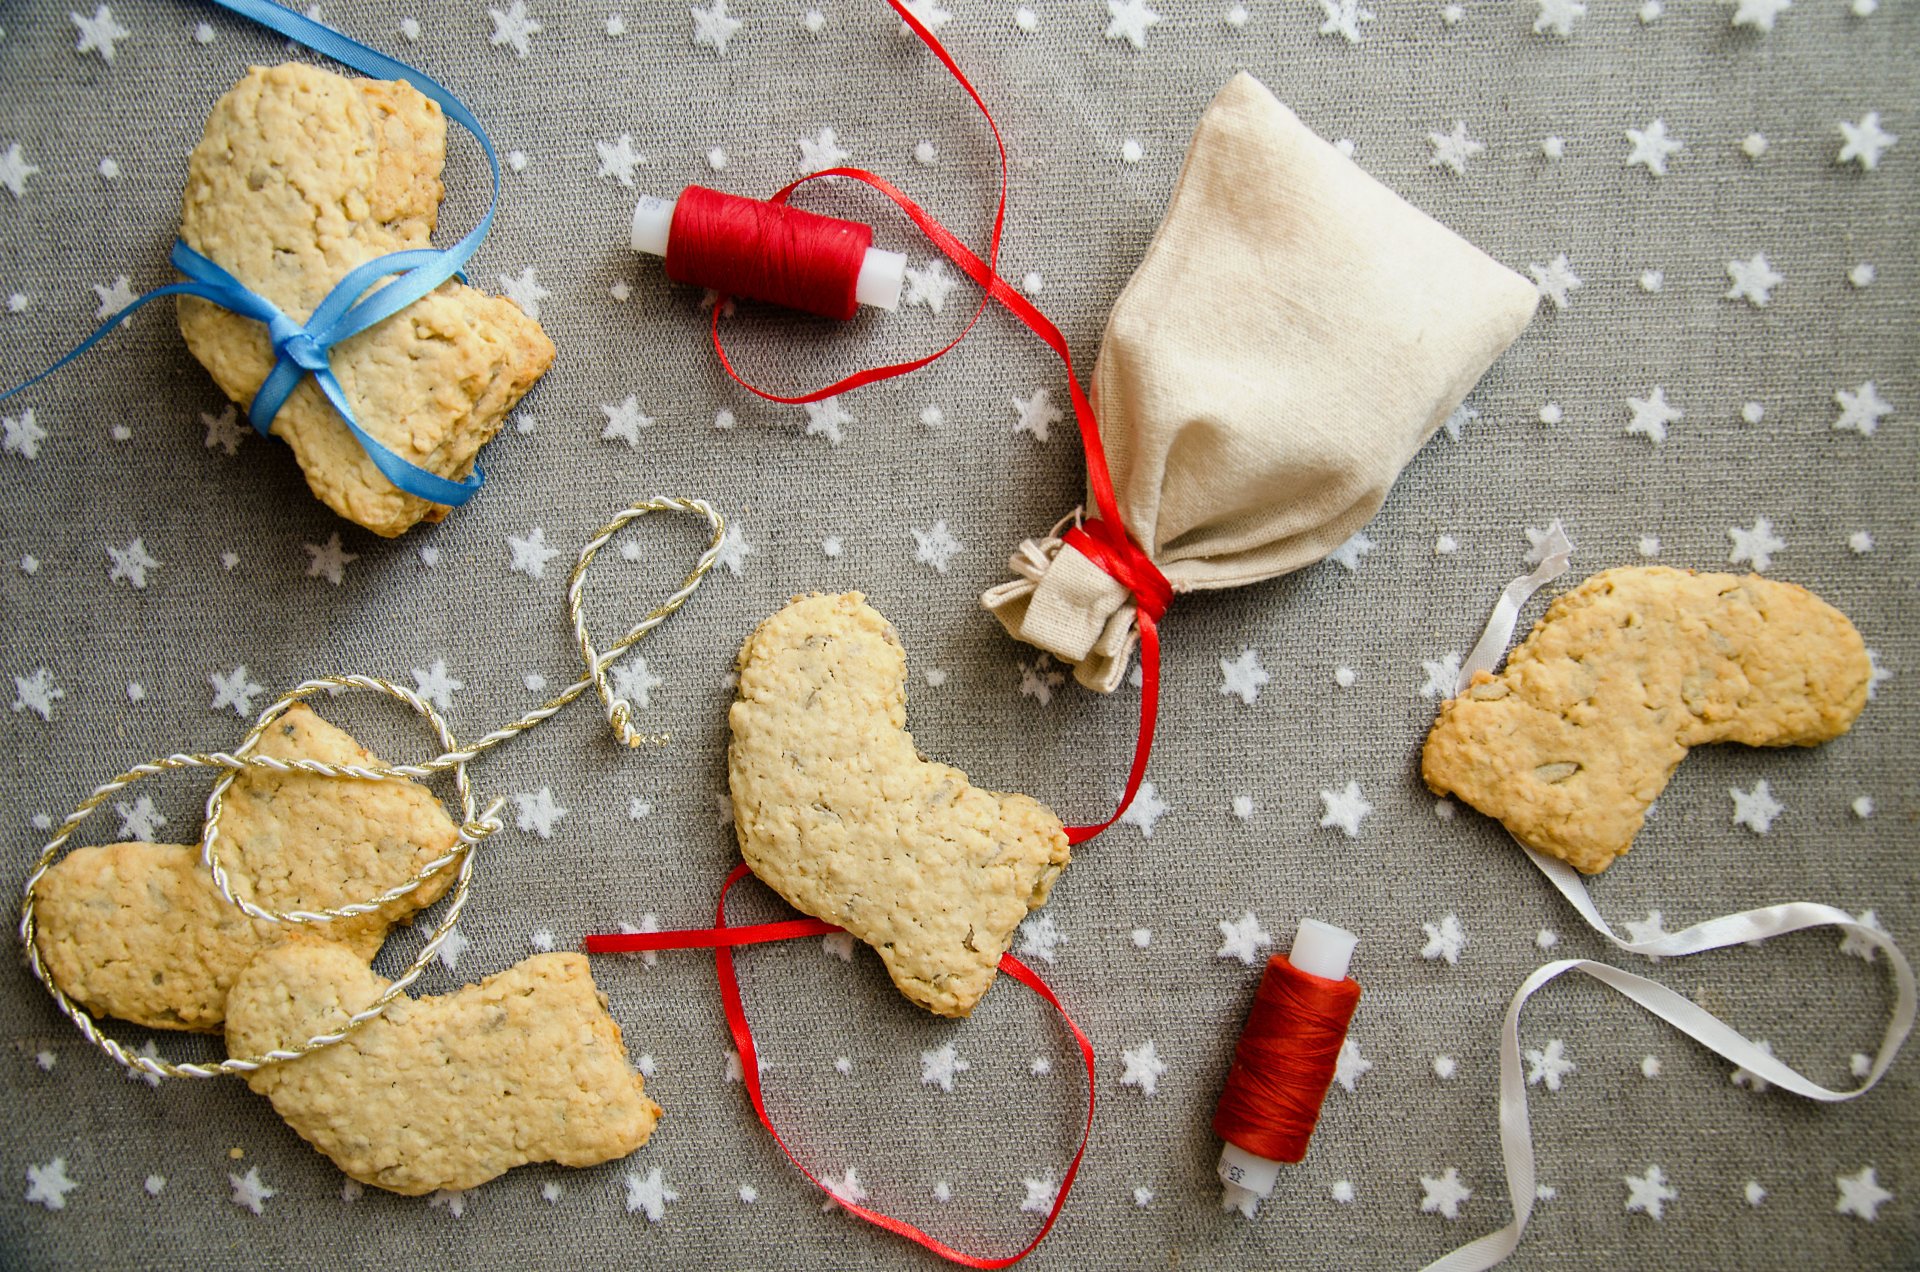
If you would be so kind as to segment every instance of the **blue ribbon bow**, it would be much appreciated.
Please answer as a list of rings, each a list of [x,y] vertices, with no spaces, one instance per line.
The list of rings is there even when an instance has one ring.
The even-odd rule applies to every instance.
[[[409,462],[359,426],[327,357],[333,346],[392,316],[459,274],[490,231],[499,194],[500,172],[497,157],[481,123],[452,92],[414,68],[364,45],[316,21],[265,0],[211,0],[214,4],[261,24],[333,60],[375,78],[405,81],[442,107],[448,117],[471,133],[482,147],[490,167],[492,190],[486,210],[476,227],[451,248],[406,250],[376,258],[353,269],[333,287],[304,324],[294,320],[210,259],[177,239],[170,255],[171,264],[191,281],[162,286],[137,298],[51,367],[0,395],[1,401],[29,388],[88,351],[137,309],[165,296],[193,295],[266,325],[277,362],[247,408],[256,432],[267,436],[275,416],[305,375],[310,374],[383,477],[405,493],[451,508],[463,505],[484,482],[478,466],[464,481],[454,481]],[[393,280],[375,289],[376,282],[391,275]]]

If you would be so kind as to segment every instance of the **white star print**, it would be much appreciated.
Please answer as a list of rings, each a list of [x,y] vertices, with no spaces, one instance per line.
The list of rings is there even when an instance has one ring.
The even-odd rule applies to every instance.
[[[1750,792],[1730,787],[1729,792],[1734,804],[1733,824],[1746,826],[1756,834],[1763,835],[1768,833],[1773,822],[1785,808],[1773,798],[1766,781],[1762,778]]]
[[[1329,554],[1329,558],[1337,562],[1350,572],[1357,572],[1361,558],[1374,550],[1377,545],[1363,532],[1357,532]]]
[[[1362,1056],[1355,1040],[1350,1036],[1343,1041],[1336,1060],[1334,1082],[1349,1094],[1357,1094],[1357,1081],[1374,1067],[1372,1062]]]
[[[619,405],[599,404],[607,421],[600,435],[600,440],[624,440],[631,449],[638,450],[640,430],[650,427],[655,421],[640,410],[636,395],[629,394]]]
[[[1763,1094],[1769,1090],[1771,1084],[1743,1066],[1735,1069],[1729,1077],[1732,1085],[1748,1089],[1757,1094]],[[1774,1055],[1771,1043],[1766,1040],[1755,1040],[1755,1046],[1764,1054],[1770,1056]]]
[[[970,1068],[969,1063],[958,1056],[957,1051],[950,1042],[938,1048],[921,1052],[921,1080],[924,1085],[938,1086],[943,1092],[952,1093],[957,1074]]]
[[[1625,431],[1630,435],[1642,435],[1647,437],[1657,446],[1667,439],[1669,425],[1684,418],[1684,411],[1667,403],[1663,386],[1656,385],[1650,397],[1645,399],[1629,396],[1626,401],[1633,416]]]
[[[1419,691],[1422,697],[1430,700],[1438,698],[1450,698],[1455,695],[1460,677],[1461,654],[1456,652],[1445,654],[1440,661],[1421,661],[1427,679]]]
[[[339,533],[335,531],[324,545],[302,544],[310,559],[305,573],[305,577],[321,577],[337,587],[343,584],[345,567],[358,559],[357,554],[345,553]]]
[[[729,524],[724,534],[716,556],[717,563],[723,565],[736,577],[741,574],[746,556],[756,550],[744,537],[743,531],[738,522]]]
[[[1349,781],[1341,792],[1323,788],[1319,793],[1325,811],[1318,823],[1321,828],[1337,827],[1350,838],[1359,838],[1362,820],[1373,812],[1373,806],[1364,799],[1356,781]]]
[[[732,17],[727,13],[726,0],[713,0],[712,8],[705,10],[696,7],[689,10],[694,24],[692,42],[696,47],[705,46],[714,48],[718,56],[725,57],[730,40],[742,25],[741,21]]]
[[[1540,11],[1533,21],[1532,30],[1537,34],[1552,34],[1562,38],[1570,37],[1574,21],[1587,13],[1587,6],[1577,0],[1537,0]]]
[[[1048,441],[1050,427],[1064,418],[1063,412],[1051,402],[1048,389],[1036,387],[1028,399],[1013,397],[1011,402],[1019,417],[1012,430],[1015,436],[1023,432],[1030,434],[1038,441],[1044,443]]]
[[[1765,32],[1773,32],[1778,15],[1791,7],[1792,0],[1737,0],[1737,7],[1731,21],[1732,26],[1750,26]]]
[[[550,839],[555,823],[566,815],[568,810],[557,805],[549,787],[543,785],[538,791],[529,793],[515,793],[512,797],[517,809],[516,821],[520,830],[532,833],[543,839]]]
[[[1734,260],[1727,262],[1726,271],[1733,285],[1725,295],[1726,300],[1745,299],[1755,307],[1764,307],[1771,300],[1771,290],[1783,282],[1783,276],[1774,271],[1763,253],[1756,253],[1749,261]]]
[[[502,274],[498,276],[500,288],[507,297],[530,318],[538,320],[541,312],[540,303],[554,294],[537,282],[535,266],[527,266],[516,276]]]
[[[664,681],[650,671],[644,658],[639,656],[632,656],[624,663],[613,668],[611,674],[613,690],[617,698],[623,699],[640,708],[651,708],[650,695],[652,690],[663,685]]]
[[[837,395],[802,405],[808,421],[803,432],[804,436],[824,436],[831,446],[839,446],[844,439],[844,426],[854,423],[854,418],[843,409]]]
[[[1022,677],[1018,691],[1024,696],[1034,697],[1043,707],[1050,704],[1054,690],[1064,684],[1065,675],[1055,667],[1050,656],[1043,653],[1032,663],[1021,662],[1017,665]]]
[[[1568,307],[1569,293],[1581,287],[1584,283],[1572,270],[1567,254],[1561,252],[1548,264],[1529,264],[1528,269],[1535,281],[1538,295],[1551,301],[1557,310],[1564,310]]]
[[[949,294],[960,280],[946,271],[943,259],[935,257],[922,269],[907,268],[904,272],[906,281],[905,304],[910,305],[925,304],[934,315],[940,313]]]
[[[498,9],[488,10],[495,28],[489,42],[494,46],[510,45],[518,57],[524,58],[529,55],[531,37],[543,29],[542,25],[529,14],[523,0],[514,0],[505,12]]]
[[[1624,925],[1627,930],[1629,943],[1637,945],[1657,940],[1670,934],[1664,929],[1662,912],[1658,909],[1649,911],[1648,918],[1643,921],[1626,920]],[[1645,956],[1658,962],[1658,956]]]
[[[1835,163],[1857,162],[1865,171],[1875,169],[1883,152],[1895,144],[1899,138],[1881,129],[1878,111],[1870,111],[1857,125],[1842,121],[1837,125],[1844,138],[1844,142]]]
[[[94,16],[89,19],[71,11],[68,16],[78,30],[78,35],[75,50],[78,55],[96,51],[105,62],[113,62],[116,43],[129,38],[130,32],[115,21],[107,5],[97,6]]]
[[[449,971],[456,971],[460,959],[471,944],[469,939],[456,927],[449,930],[438,948],[436,956],[441,964]],[[422,924],[421,927],[424,932],[428,925]]]
[[[428,1198],[429,1208],[444,1208],[456,1219],[463,1217],[468,1193],[472,1190],[438,1189]]]
[[[1428,133],[1428,140],[1434,149],[1429,161],[1430,166],[1448,168],[1458,175],[1464,175],[1467,161],[1485,151],[1485,144],[1468,137],[1464,123],[1457,120],[1450,134]]]
[[[204,445],[206,449],[222,449],[229,456],[234,455],[248,432],[239,425],[237,410],[230,404],[217,416],[202,411],[198,417],[207,430]]]
[[[1834,430],[1855,431],[1865,436],[1873,436],[1881,419],[1893,413],[1893,407],[1881,398],[1874,381],[1865,381],[1853,391],[1842,389],[1835,392],[1834,399],[1842,412],[1832,425]]]
[[[1869,660],[1870,672],[1867,687],[1867,700],[1872,701],[1876,700],[1879,684],[1892,677],[1893,672],[1880,664],[1877,651],[1869,647],[1866,651]]]
[[[1144,838],[1150,838],[1159,819],[1170,811],[1170,806],[1160,799],[1154,783],[1144,780],[1137,791],[1134,799],[1118,819],[1122,823],[1133,825],[1139,828]]]
[[[1657,1221],[1663,1218],[1665,1204],[1677,1198],[1677,1191],[1670,1187],[1662,1169],[1656,1165],[1650,1165],[1643,1177],[1623,1176],[1630,1194],[1624,1206],[1627,1213],[1642,1212]]]
[[[1628,128],[1625,134],[1632,147],[1624,166],[1640,164],[1646,167],[1654,177],[1667,176],[1667,162],[1670,156],[1683,149],[1683,142],[1669,137],[1663,119],[1655,118],[1644,131]]]
[[[803,138],[796,140],[801,152],[801,167],[804,174],[812,174],[838,166],[850,157],[850,153],[839,146],[834,128],[823,126],[815,139]]]
[[[1107,0],[1107,7],[1111,20],[1105,30],[1105,38],[1112,40],[1124,39],[1136,50],[1144,50],[1148,28],[1162,20],[1160,15],[1148,7],[1143,0]]]
[[[15,712],[31,710],[44,721],[50,721],[54,702],[65,697],[65,692],[57,687],[48,669],[42,666],[29,677],[14,676],[17,696],[12,706]]]
[[[1456,1167],[1448,1167],[1439,1178],[1420,1176],[1423,1193],[1420,1209],[1424,1213],[1438,1213],[1448,1220],[1456,1220],[1459,1216],[1461,1205],[1471,1197],[1473,1191],[1461,1183]]]
[[[1050,1177],[1043,1180],[1031,1178],[1022,1178],[1026,1194],[1020,1206],[1020,1211],[1028,1213],[1046,1214],[1051,1211],[1057,1199],[1059,1190],[1058,1183]],[[1114,0],[1109,0],[1111,8]]]
[[[1456,913],[1449,912],[1436,924],[1422,924],[1427,940],[1421,950],[1421,956],[1428,961],[1443,959],[1450,965],[1458,965],[1463,948],[1469,943]]]
[[[4,429],[4,436],[0,443],[0,448],[6,453],[18,453],[27,461],[38,458],[40,443],[48,437],[47,431],[37,424],[33,410],[29,408],[18,417],[6,417],[0,420],[0,429]]]
[[[210,708],[216,712],[230,707],[236,716],[244,718],[250,711],[252,699],[265,691],[262,687],[249,681],[246,666],[239,665],[227,676],[223,677],[217,674],[210,674],[209,679],[216,693]]]
[[[663,1219],[666,1203],[679,1200],[679,1194],[664,1184],[661,1168],[655,1166],[643,1177],[636,1171],[626,1173],[625,1209],[630,1213],[644,1212],[649,1223],[658,1223]]]
[[[601,178],[611,177],[624,187],[631,188],[635,185],[634,178],[635,170],[647,162],[645,157],[632,149],[632,139],[630,134],[623,133],[615,142],[594,142],[600,163],[597,176]]]
[[[869,1195],[858,1179],[855,1168],[850,1165],[840,1177],[822,1174],[820,1181],[831,1195],[821,1208],[823,1212],[831,1211],[841,1205],[849,1203],[857,1204],[869,1200]]]
[[[45,1165],[29,1165],[26,1172],[29,1184],[24,1200],[29,1203],[39,1204],[49,1210],[64,1210],[66,1196],[79,1186],[68,1174],[64,1157],[57,1157]]]
[[[155,808],[150,797],[142,795],[136,798],[132,803],[116,802],[115,809],[120,819],[119,835],[121,839],[152,843],[155,839],[158,829],[168,824],[168,819]]]
[[[1361,22],[1372,22],[1375,16],[1371,10],[1360,8],[1357,0],[1319,0],[1325,18],[1317,33],[1321,35],[1339,35],[1352,44],[1358,44],[1362,39],[1357,25]]]
[[[412,668],[411,673],[416,682],[416,693],[442,710],[451,710],[453,693],[465,687],[464,683],[450,675],[444,659],[435,659],[428,668]]]
[[[245,1208],[257,1216],[263,1214],[266,1201],[277,1194],[277,1190],[268,1186],[260,1179],[258,1167],[250,1167],[244,1176],[230,1174],[229,1179],[232,1190],[231,1199],[234,1204]]]
[[[1772,564],[1772,554],[1786,548],[1785,542],[1775,536],[1769,518],[1759,516],[1750,530],[1731,526],[1727,532],[1734,545],[1729,554],[1729,564],[1751,563],[1754,570],[1763,573]]]
[[[950,22],[952,17],[950,12],[937,6],[933,0],[905,0],[906,7],[921,24],[930,32],[936,33]],[[913,36],[912,28],[902,22],[902,35]]]
[[[1058,929],[1049,913],[1042,913],[1028,917],[1019,924],[1017,953],[1024,957],[1037,958],[1051,965],[1056,962],[1056,953],[1059,946],[1069,942],[1067,936]]]
[[[519,572],[536,579],[544,578],[544,572],[547,562],[553,557],[562,555],[561,550],[547,546],[543,528],[535,526],[523,537],[509,535],[507,541],[511,555],[509,571]]]
[[[1466,425],[1480,418],[1480,411],[1463,403],[1452,412],[1444,422],[1442,427],[1452,441],[1458,442]]]
[[[1544,1083],[1549,1091],[1558,1092],[1566,1075],[1575,1071],[1577,1066],[1564,1055],[1564,1042],[1558,1038],[1549,1041],[1544,1049],[1527,1049],[1524,1054],[1528,1065],[1526,1080],[1529,1086]]]
[[[148,1176],[144,1182],[143,1189],[150,1196],[157,1196],[164,1190],[167,1181],[165,1177],[156,1173]]]
[[[1840,1195],[1835,1207],[1835,1213],[1852,1215],[1864,1221],[1876,1221],[1879,1206],[1893,1198],[1894,1194],[1879,1185],[1875,1167],[1865,1166],[1854,1176],[1838,1176],[1834,1179]]]
[[[90,285],[100,301],[95,317],[97,321],[103,321],[118,315],[132,305],[136,297],[130,288],[128,277],[122,273],[110,285],[98,284]]]
[[[1216,956],[1221,959],[1235,959],[1250,967],[1257,965],[1261,960],[1260,950],[1272,945],[1272,937],[1261,928],[1253,912],[1249,910],[1237,921],[1221,920],[1217,926],[1224,941]]]
[[[1258,698],[1261,688],[1270,682],[1271,676],[1262,666],[1258,651],[1247,647],[1235,660],[1219,659],[1222,681],[1218,691],[1224,696],[1238,697],[1243,704],[1250,705]]]
[[[911,527],[910,531],[916,543],[915,558],[916,563],[928,565],[940,574],[945,574],[953,556],[964,550],[964,546],[952,536],[944,519],[938,519],[927,532]]]
[[[1841,953],[1859,958],[1870,963],[1876,961],[1880,947],[1867,937],[1851,932],[1845,932],[1840,945]],[[1880,925],[1875,910],[1869,908],[1855,917],[1855,922],[1861,926],[1884,935],[1886,930]]]
[[[16,199],[23,197],[27,178],[39,172],[39,168],[27,162],[18,143],[10,143],[5,152],[0,152],[0,185],[4,185]]]
[[[144,547],[142,539],[137,537],[124,548],[107,547],[106,551],[110,559],[109,582],[125,582],[137,590],[143,590],[147,584],[147,571],[160,568],[161,563],[152,557]]]
[[[1156,1094],[1158,1080],[1165,1073],[1167,1066],[1158,1056],[1155,1042],[1150,1038],[1136,1048],[1122,1050],[1124,1072],[1119,1081],[1122,1086],[1138,1087],[1144,1096],[1151,1097]]]

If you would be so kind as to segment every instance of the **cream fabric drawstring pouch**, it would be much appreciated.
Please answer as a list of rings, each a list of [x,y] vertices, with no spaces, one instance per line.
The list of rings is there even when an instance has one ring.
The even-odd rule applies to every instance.
[[[1198,125],[1167,213],[1110,317],[1094,373],[1092,397],[1126,529],[1179,592],[1250,584],[1314,564],[1342,544],[1375,515],[1398,473],[1528,323],[1538,297],[1534,286],[1386,188],[1316,135],[1254,77],[1241,72],[1216,96]],[[987,591],[981,599],[1011,634],[1072,665],[1080,683],[1104,693],[1119,687],[1136,639],[1133,605],[1125,587],[1060,538],[1058,526],[1045,540],[1023,542],[1011,560],[1017,577]]]

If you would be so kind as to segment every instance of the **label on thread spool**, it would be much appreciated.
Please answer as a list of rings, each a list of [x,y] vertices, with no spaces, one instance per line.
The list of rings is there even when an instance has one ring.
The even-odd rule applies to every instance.
[[[1333,980],[1299,969],[1283,954],[1270,958],[1240,1039],[1213,1122],[1214,1133],[1231,1145],[1270,1162],[1298,1162],[1303,1160],[1325,1096],[1333,1078],[1340,1049],[1362,991],[1352,979]]]

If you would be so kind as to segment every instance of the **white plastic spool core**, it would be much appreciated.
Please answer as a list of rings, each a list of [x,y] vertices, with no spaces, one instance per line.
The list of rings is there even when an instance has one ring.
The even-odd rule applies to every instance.
[[[897,309],[902,293],[907,259],[904,254],[868,247],[856,284],[855,298],[858,303],[892,311]],[[632,220],[631,245],[634,250],[660,257],[666,256],[677,199],[642,196],[636,204]]]

